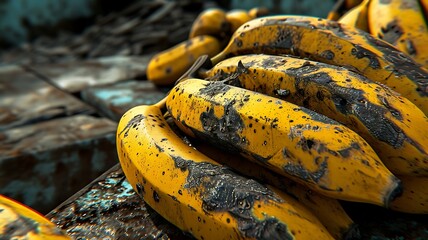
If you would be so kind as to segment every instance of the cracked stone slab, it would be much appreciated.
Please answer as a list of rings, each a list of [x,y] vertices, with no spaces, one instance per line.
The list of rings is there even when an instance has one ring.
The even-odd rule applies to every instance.
[[[15,65],[1,66],[0,69],[0,131],[13,127],[46,120],[61,116],[68,116],[81,113],[92,114],[94,109],[73,96],[62,91],[50,85],[33,74],[26,71],[20,67]]]
[[[88,87],[108,84],[131,79],[145,78],[147,65],[152,55],[144,55],[142,56],[114,56],[106,57],[84,61],[67,62],[63,63],[42,64],[33,66],[27,65],[26,68],[30,69],[46,79],[59,88],[72,93],[80,92],[82,90]]]
[[[9,129],[0,133],[0,194],[6,195],[23,203],[43,213],[48,212],[118,162],[115,141],[116,123],[104,118],[100,118],[84,115],[76,115],[42,122],[35,124]]]
[[[89,104],[95,107],[103,115],[113,120],[118,121],[125,112],[131,108],[140,105],[145,105],[154,104],[165,97],[169,89],[165,88],[160,88],[156,86],[151,82],[147,80],[133,80],[129,81],[103,86],[98,86],[85,89],[81,92],[82,99]]]
[[[117,164],[50,212],[45,216],[49,219],[70,236],[76,239],[175,239],[179,240],[192,239],[184,234],[182,231],[164,219],[145,203],[135,192],[127,180],[119,164]]]

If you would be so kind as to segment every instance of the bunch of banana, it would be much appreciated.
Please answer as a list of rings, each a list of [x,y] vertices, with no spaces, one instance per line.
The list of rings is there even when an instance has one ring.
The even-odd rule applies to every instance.
[[[59,229],[57,228],[55,224],[51,222],[39,213],[28,207],[6,197],[0,194],[0,239],[19,239],[42,240],[42,239],[49,240],[65,240],[72,239]]]
[[[206,54],[211,57],[219,53],[224,46],[229,40],[234,31],[243,24],[253,19],[267,14],[267,9],[255,7],[247,11],[238,9],[233,9],[227,12],[219,8],[210,8],[200,13],[192,24],[188,39],[180,43],[153,56],[150,60],[147,69],[147,79],[160,86],[172,86],[180,76],[185,73],[198,57]]]
[[[385,167],[376,154],[363,138],[341,124],[313,111],[279,99],[245,89],[231,86],[220,82],[213,82],[197,79],[188,79],[176,85],[167,96],[166,104],[168,111],[176,121],[178,126],[189,135],[197,136],[208,141],[212,144],[222,146],[230,151],[239,153],[249,159],[276,172],[292,179],[316,191],[332,198],[376,204],[382,206],[387,206],[401,191],[400,181]]]
[[[375,38],[363,31],[334,21],[306,16],[280,16],[263,17],[252,20],[243,25],[234,33],[226,47],[217,55],[211,59],[214,64],[232,56],[254,53],[278,54],[290,54],[302,58],[308,58],[312,60],[345,67],[357,72],[372,80],[386,85],[407,98],[417,106],[427,115],[428,111],[428,72],[409,57],[384,41]]]
[[[117,149],[121,165],[130,183],[149,205],[169,221],[198,239],[233,239],[246,238],[269,239],[352,239],[358,237],[358,229],[343,209],[338,200],[368,203],[402,212],[428,214],[428,194],[424,187],[428,174],[428,72],[409,56],[383,40],[374,37],[363,30],[334,21],[306,16],[290,16],[284,15],[260,17],[250,20],[252,14],[237,10],[225,14],[226,19],[235,17],[237,28],[224,46],[217,37],[220,48],[215,56],[195,54],[167,84],[175,83],[165,99],[154,105],[135,107],[123,115],[117,129]],[[360,22],[373,1],[363,0],[357,8],[365,10],[344,15],[341,20]],[[183,59],[178,56],[172,64],[177,66]],[[164,116],[169,116],[173,122],[167,122]]]
[[[128,180],[135,190],[141,195],[145,202],[166,219],[181,229],[198,239],[333,239],[326,229],[312,212],[290,196],[273,187],[262,184],[234,173],[231,169],[223,166],[191,147],[176,134],[172,130],[165,119],[161,110],[163,103],[162,100],[159,104],[135,107],[124,114],[119,123],[117,133],[117,150],[121,165]]]
[[[388,1],[376,0],[372,0],[369,6],[368,13],[368,18],[369,30],[371,34],[390,43],[396,47],[401,51],[409,55],[417,62],[423,66],[428,68],[428,27],[425,19],[424,12],[418,0],[392,0]]]
[[[363,137],[373,148],[384,163],[394,174],[409,175],[428,175],[428,127],[422,128],[415,128],[415,126],[428,126],[428,119],[422,111],[411,102],[385,87],[345,68],[318,62],[284,56],[278,56],[263,54],[256,54],[232,57],[224,60],[207,71],[199,74],[211,81],[229,79],[229,84],[270,95],[310,109],[342,123]]]

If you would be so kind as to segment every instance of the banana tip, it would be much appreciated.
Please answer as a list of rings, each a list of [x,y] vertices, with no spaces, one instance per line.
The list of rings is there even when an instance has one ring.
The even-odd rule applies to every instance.
[[[389,208],[390,203],[398,197],[403,193],[403,189],[401,181],[396,177],[394,175],[391,180],[393,183],[391,189],[391,191],[387,194],[386,195],[384,199],[384,206],[388,208]]]

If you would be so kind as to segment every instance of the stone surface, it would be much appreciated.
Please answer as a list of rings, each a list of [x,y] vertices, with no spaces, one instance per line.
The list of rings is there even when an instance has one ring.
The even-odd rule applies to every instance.
[[[13,127],[41,121],[61,116],[68,116],[80,113],[94,113],[93,109],[89,106],[73,96],[65,93],[48,84],[33,74],[25,71],[21,67],[14,65],[0,67],[0,131]]]
[[[146,67],[152,55],[145,55],[143,56],[114,56],[88,60],[84,61],[76,61],[60,63],[43,64],[35,65],[26,65],[25,67],[33,71],[47,79],[51,83],[59,88],[71,93],[75,93],[91,86],[104,85],[125,80],[143,78],[146,73]]]
[[[82,115],[57,119],[7,130],[0,133],[0,193],[17,200],[45,214],[118,162],[115,144],[116,123],[109,120]]]
[[[124,176],[119,164],[113,167],[46,215],[49,219],[75,239],[175,239],[180,240],[189,238],[180,230],[165,220],[152,209],[138,196]]]
[[[145,80],[139,81],[134,80],[130,81],[122,82],[105,86],[100,86],[84,89],[81,94],[83,100],[96,108],[101,114],[110,118],[116,121],[119,121],[121,116],[128,110],[134,106],[154,104],[166,96],[168,89],[156,87],[152,82]]]

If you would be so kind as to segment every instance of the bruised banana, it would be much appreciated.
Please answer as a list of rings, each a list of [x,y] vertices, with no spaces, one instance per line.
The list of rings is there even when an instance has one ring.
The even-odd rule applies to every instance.
[[[204,55],[213,56],[221,51],[221,47],[219,41],[214,37],[206,35],[199,36],[187,40],[171,48],[154,55],[150,60],[147,67],[147,78],[155,84],[162,86],[173,85],[180,76],[188,70],[199,56]]]
[[[364,31],[369,32],[368,21],[368,6],[370,2],[370,0],[364,0],[363,2],[351,9],[338,19],[338,22],[357,28]]]
[[[428,177],[399,176],[400,180],[402,181],[403,187],[403,191],[402,195],[398,197],[393,201],[391,203],[390,208],[396,211],[417,214],[428,214]]]
[[[189,34],[189,39],[199,36],[205,35],[209,35],[217,38],[222,39],[226,38],[229,32],[230,26],[226,16],[226,12],[219,8],[208,8],[200,13],[194,21],[191,27]]]
[[[193,147],[204,154],[218,162],[232,168],[235,171],[243,175],[276,187],[290,195],[314,213],[314,214],[321,222],[335,239],[360,239],[360,235],[359,228],[347,214],[338,201],[334,199],[326,197],[308,189],[304,186],[276,173],[247,160],[237,154],[228,153],[212,146],[204,142],[198,141],[190,141]]]
[[[404,175],[423,175],[428,176],[428,119],[423,112],[412,103],[389,89],[347,69],[323,63],[290,57],[259,54],[232,57],[222,61],[201,75],[210,80],[217,80],[230,79],[229,83],[233,85],[273,96],[310,109],[335,120],[343,124],[363,137],[372,147],[383,162],[392,173]]]
[[[241,239],[245,238],[258,239],[333,239],[326,229],[310,211],[291,197],[272,187],[267,187],[253,180],[245,178],[233,172],[230,168],[224,167],[188,145],[177,135],[170,128],[161,111],[162,101],[155,105],[134,107],[123,115],[119,123],[117,131],[117,150],[121,166],[128,180],[136,192],[140,194],[144,201],[163,217],[182,230],[189,233],[198,239]]]
[[[20,239],[43,240],[41,239],[50,240],[66,240],[71,239],[53,223],[44,217],[44,216],[30,208],[6,197],[0,194],[0,239]]]
[[[295,180],[320,193],[330,197],[345,200],[370,203],[385,206],[401,192],[401,186],[399,180],[386,168],[372,149],[359,135],[335,121],[310,110],[267,95],[228,85],[221,82],[211,82],[198,79],[186,79],[175,86],[170,92],[167,97],[166,103],[168,111],[176,121],[178,126],[187,133],[208,141],[215,145],[220,145],[234,152],[238,152],[247,158]]]
[[[417,0],[391,0],[387,1],[379,0],[373,0],[370,4],[368,13],[369,15],[369,26],[371,34],[395,46],[396,48],[412,57],[417,62],[426,68],[428,68],[428,27],[425,21],[423,11]]]
[[[428,115],[428,72],[408,56],[399,51],[384,41],[375,38],[368,33],[336,22],[318,18],[305,16],[280,16],[265,17],[254,19],[241,26],[232,36],[228,45],[217,55],[211,59],[214,64],[232,56],[253,53],[261,53],[281,55],[290,54],[304,58],[335,65],[343,66],[359,72],[368,78],[386,85],[407,98]]]

